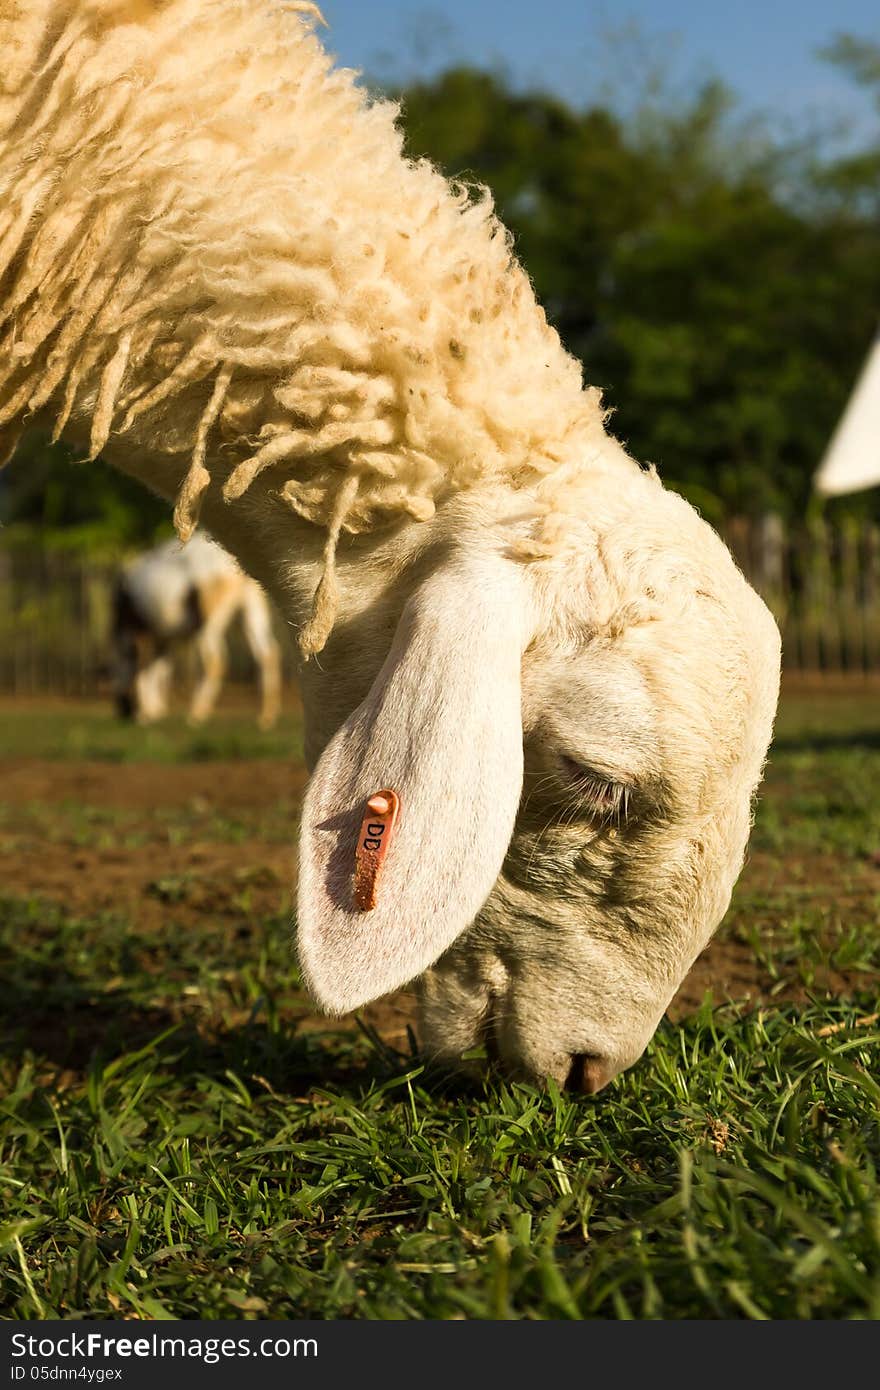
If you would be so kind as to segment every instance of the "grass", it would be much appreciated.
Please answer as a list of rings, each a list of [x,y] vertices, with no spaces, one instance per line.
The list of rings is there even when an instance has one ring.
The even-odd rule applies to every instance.
[[[109,701],[99,703],[56,700],[48,709],[39,703],[18,705],[5,699],[0,710],[0,758],[34,757],[64,760],[86,759],[114,763],[148,763],[173,764],[234,759],[259,760],[302,756],[301,726],[299,720],[286,713],[272,731],[260,731],[255,724],[256,710],[254,700],[235,713],[223,709],[206,726],[190,727],[180,712],[158,724],[143,727],[112,718]]]
[[[786,702],[748,864],[719,945],[749,965],[750,1003],[704,1003],[677,1023],[664,1022],[642,1061],[594,1100],[500,1082],[477,1057],[464,1081],[428,1073],[403,1036],[311,1020],[289,952],[289,891],[274,867],[281,825],[259,804],[230,810],[179,800],[128,810],[108,856],[133,835],[144,861],[134,896],[98,903],[80,886],[70,901],[4,885],[0,913],[6,1009],[0,1046],[0,1315],[5,1317],[436,1318],[880,1318],[880,1020],[880,870],[874,862],[880,795],[869,754],[880,738],[880,702],[839,698]],[[99,852],[111,826],[101,807],[70,801],[53,829],[46,802],[24,822],[0,805],[0,849],[14,843],[22,854],[49,833],[56,855],[69,843]],[[248,863],[220,874],[185,860],[189,834],[222,858],[241,848]],[[106,744],[106,728],[78,713],[87,757]],[[191,736],[182,726],[167,730],[169,779]],[[204,732],[213,757],[230,758],[226,732]],[[45,736],[50,755],[66,743],[63,714]],[[225,822],[252,832],[240,848]]]
[[[291,827],[296,819],[296,803],[292,797],[270,800],[258,812],[230,813],[196,796],[185,806],[155,807],[146,822],[142,810],[84,804],[80,801],[64,798],[51,802],[40,798],[22,803],[0,802],[0,833],[4,834],[10,848],[18,841],[39,837],[43,842],[70,847],[83,847],[136,849],[157,841],[177,846],[195,838],[218,843],[245,843],[254,836],[280,844],[291,844]]]

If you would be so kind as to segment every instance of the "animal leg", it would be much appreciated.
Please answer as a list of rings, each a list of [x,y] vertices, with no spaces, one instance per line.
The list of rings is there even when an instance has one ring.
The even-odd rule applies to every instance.
[[[140,670],[136,678],[136,695],[137,719],[139,723],[146,724],[163,718],[168,714],[172,668],[171,654],[161,651]]]
[[[190,723],[197,724],[204,722],[212,713],[222,684],[226,669],[225,620],[222,626],[217,622],[209,620],[195,637],[194,641],[201,670],[201,675],[193,692],[188,716]]]
[[[280,712],[281,692],[281,674],[280,649],[273,633],[271,615],[268,603],[262,590],[254,583],[250,583],[242,607],[242,619],[244,636],[258,669],[260,686],[261,706],[257,725],[264,730],[271,728],[276,722]]]

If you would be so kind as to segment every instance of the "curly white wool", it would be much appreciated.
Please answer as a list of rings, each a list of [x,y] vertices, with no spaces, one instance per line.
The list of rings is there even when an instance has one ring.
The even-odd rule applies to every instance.
[[[189,461],[174,516],[183,538],[196,526],[202,494],[215,479],[232,502],[270,467],[284,503],[328,531],[324,577],[302,647],[316,652],[327,639],[334,617],[333,557],[339,531],[363,532],[406,516],[424,521],[450,492],[502,477],[516,488],[582,468],[605,432],[598,392],[583,390],[580,369],[548,325],[486,192],[448,183],[426,162],[405,159],[393,104],[370,100],[349,71],[335,69],[313,32],[314,4],[253,5],[252,0],[0,0],[0,272],[0,429],[13,435],[25,415],[52,406],[57,436],[71,423],[87,424],[92,458],[113,434]]]

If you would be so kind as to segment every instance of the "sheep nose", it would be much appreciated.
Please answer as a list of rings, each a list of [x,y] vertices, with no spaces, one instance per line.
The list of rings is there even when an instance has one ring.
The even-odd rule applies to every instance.
[[[601,1090],[611,1078],[613,1074],[603,1058],[589,1054],[573,1054],[565,1084],[566,1089],[580,1092],[584,1094],[594,1094]]]

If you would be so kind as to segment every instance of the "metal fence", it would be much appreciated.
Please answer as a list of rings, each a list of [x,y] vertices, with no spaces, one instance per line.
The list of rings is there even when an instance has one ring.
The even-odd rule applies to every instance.
[[[785,667],[795,671],[880,672],[880,527],[850,518],[833,527],[821,520],[787,527],[776,514],[752,519],[733,517],[720,529],[742,569],[768,603],[783,630]],[[80,555],[33,547],[0,549],[0,693],[16,695],[56,694],[86,696],[106,692],[111,604],[116,565],[85,560]],[[234,624],[230,634],[229,678],[233,681],[253,680],[252,661]],[[293,645],[283,623],[275,621],[288,679],[294,667]],[[182,654],[179,660],[185,669],[191,661]]]

